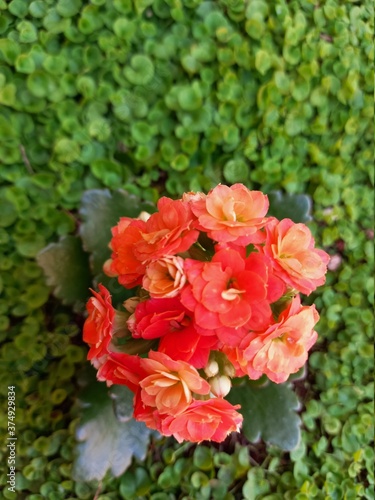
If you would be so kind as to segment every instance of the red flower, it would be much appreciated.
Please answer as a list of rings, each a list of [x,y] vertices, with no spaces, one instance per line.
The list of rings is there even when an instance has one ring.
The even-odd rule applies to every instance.
[[[120,385],[124,385],[134,392],[138,390],[140,380],[146,376],[147,374],[141,365],[141,358],[136,355],[130,355],[126,353],[118,352],[112,352],[107,355],[106,360],[99,369],[97,375],[98,380],[107,382],[107,385],[117,384]]]
[[[164,419],[161,423],[162,433],[168,436],[173,435],[179,443],[185,440],[192,442],[201,442],[205,440],[211,440],[216,442],[220,442],[224,440],[228,434],[235,431],[238,432],[242,423],[243,417],[236,410],[241,407],[239,405],[233,406],[226,400],[219,398],[194,401],[185,411],[176,416],[170,416]]]
[[[201,194],[195,195],[191,193],[183,198],[189,201],[193,212],[198,218],[199,224],[198,229],[207,232],[208,236],[215,241],[220,242],[234,242],[241,245],[263,241],[264,235],[259,231],[266,225],[266,220],[265,216],[268,210],[269,204],[267,196],[258,191],[251,191],[242,184],[235,184],[230,187],[223,185],[219,185],[213,189],[205,196]]]
[[[209,355],[210,349],[215,347],[217,343],[217,339],[210,330],[209,336],[203,339],[201,335],[197,330],[192,313],[181,304],[180,300],[177,298],[155,299],[150,299],[139,303],[136,308],[133,316],[129,319],[128,324],[134,338],[152,339],[157,338],[162,338],[158,350],[175,359],[188,362],[197,368],[202,368],[206,363]]]
[[[128,323],[130,329],[134,338],[152,339],[161,337],[165,335],[169,332],[179,331],[186,327],[190,324],[190,314],[182,304],[178,298],[150,299],[139,303],[136,307],[134,315]]]
[[[182,292],[181,301],[189,310],[193,311],[196,324],[203,329],[200,333],[207,334],[210,330],[217,334],[220,339],[224,344],[237,345],[249,329],[259,330],[268,325],[271,319],[272,314],[268,299],[268,273],[266,261],[261,255],[252,254],[246,259],[237,251],[229,247],[219,250],[213,257],[211,262],[202,262],[189,259],[185,260],[185,269],[189,284]],[[277,296],[283,291],[282,287],[271,295]]]
[[[279,221],[273,217],[266,227],[266,240],[264,245],[258,245],[258,250],[266,255],[271,259],[274,269],[274,273],[285,281],[285,283],[303,293],[308,295],[319,286],[324,284],[327,267],[330,258],[328,254],[322,250],[314,248],[314,239],[308,227],[301,223],[295,224],[291,219],[284,219]]]
[[[111,296],[108,290],[101,284],[98,284],[99,294],[93,290],[90,290],[94,296],[89,299],[86,306],[89,315],[84,324],[83,329],[83,340],[89,344],[90,348],[87,359],[92,360],[99,358],[108,352],[107,347],[111,340],[113,334],[115,314],[115,311],[112,305]]]
[[[158,351],[166,354],[172,358],[187,362],[198,369],[206,367],[211,350],[215,350],[219,344],[216,335],[206,335],[202,336],[196,329],[195,324],[192,318],[190,325],[178,331],[170,332],[163,336],[158,347]]]

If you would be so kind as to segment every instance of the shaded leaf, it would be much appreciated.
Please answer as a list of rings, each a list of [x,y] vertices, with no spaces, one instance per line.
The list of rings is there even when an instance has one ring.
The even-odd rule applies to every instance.
[[[133,403],[134,395],[132,391],[125,386],[113,385],[109,391],[109,397],[113,400],[114,412],[117,420],[121,422],[125,422],[129,421],[132,417],[133,413]]]
[[[78,441],[77,450],[77,456],[74,466],[74,477],[78,480],[86,481],[102,479],[109,470],[112,476],[119,477],[129,466],[134,456],[141,461],[145,458],[151,432],[144,424],[129,417],[129,394],[119,388],[112,388],[112,397],[123,398],[124,405],[118,401],[117,407],[122,421],[116,418],[112,402],[105,384],[95,381],[90,382],[81,395],[80,402],[82,409],[81,421],[76,432],[76,437]]]
[[[82,196],[80,212],[83,221],[80,227],[80,236],[82,237],[84,249],[88,252],[92,254],[91,263],[94,274],[100,273],[104,262],[109,258],[111,253],[108,246],[112,236],[111,228],[116,225],[121,217],[137,217],[141,211],[153,212],[156,208],[151,203],[142,201],[134,195],[121,190],[111,192],[106,189],[102,190],[97,189],[86,191]]]
[[[80,238],[69,235],[64,237],[57,243],[51,243],[37,254],[37,262],[44,272],[46,277],[46,283],[53,288],[53,294],[65,304],[73,304],[77,302],[84,301],[88,298],[91,281],[88,256],[83,250]]]
[[[280,220],[288,217],[296,223],[303,223],[311,220],[311,199],[308,195],[302,194],[291,194],[283,193],[280,191],[275,191],[268,194],[270,205],[269,211],[267,215],[276,217]]]
[[[292,390],[290,384],[276,384],[268,381],[263,385],[252,385],[248,380],[239,386],[234,386],[227,398],[233,404],[241,404],[240,412],[244,417],[242,430],[244,435],[252,442],[256,442],[261,439],[268,443],[275,445],[286,451],[290,451],[296,447],[300,439],[300,419],[296,412],[300,406],[297,396]]]

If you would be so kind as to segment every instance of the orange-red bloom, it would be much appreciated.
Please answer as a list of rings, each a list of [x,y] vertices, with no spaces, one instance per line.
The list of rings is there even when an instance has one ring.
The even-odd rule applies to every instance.
[[[184,271],[184,260],[178,256],[169,256],[156,261],[152,262],[147,266],[145,275],[142,284],[143,288],[148,291],[151,297],[158,298],[169,298],[177,296],[186,283],[186,277]]]
[[[173,435],[179,443],[185,440],[192,442],[201,442],[205,440],[211,440],[216,442],[220,442],[224,440],[228,434],[234,431],[238,432],[242,424],[243,418],[236,410],[240,408],[240,405],[233,406],[227,401],[221,398],[214,398],[214,399],[194,401],[185,411],[174,417],[170,416],[164,419],[161,423],[162,433],[166,435]]]
[[[218,242],[234,242],[240,245],[246,245],[250,243],[260,242],[264,239],[264,235],[260,231],[265,225],[267,220],[265,216],[268,210],[269,204],[267,196],[258,191],[251,191],[242,184],[235,184],[230,187],[223,185],[219,185],[213,189],[205,196],[199,195],[194,197],[192,193],[184,199],[189,200],[193,212],[198,218],[199,224],[198,229],[207,232],[209,237]]]
[[[166,354],[172,358],[187,362],[198,369],[206,367],[211,350],[215,350],[218,345],[218,338],[214,335],[202,335],[197,331],[193,317],[189,325],[176,331],[168,333],[161,338],[158,351]]]
[[[273,217],[266,227],[266,240],[264,246],[259,245],[258,250],[271,258],[274,268],[275,274],[282,278],[287,284],[303,293],[308,295],[319,286],[324,284],[327,267],[330,258],[328,254],[322,250],[314,248],[314,239],[308,227],[301,223],[297,224],[289,219],[284,219],[279,221]]]
[[[104,272],[110,276],[117,276],[120,284],[130,289],[141,284],[142,290],[123,304],[127,312],[116,311],[112,306],[110,292],[101,285],[87,303],[88,317],[84,325],[83,337],[90,347],[88,358],[97,370],[97,380],[127,386],[134,394],[134,418],[167,436],[173,436],[180,442],[223,441],[229,433],[240,430],[243,419],[236,406],[223,399],[231,390],[231,378],[246,376],[254,380],[265,374],[274,383],[283,383],[303,366],[317,337],[315,326],[320,317],[314,306],[302,306],[298,291],[308,295],[324,282],[329,258],[328,253],[315,248],[311,232],[305,225],[266,216],[269,204],[267,196],[259,191],[251,191],[242,184],[230,186],[219,185],[207,193],[185,193],[181,199],[160,198],[155,214],[142,213],[137,219],[123,217],[112,230],[111,257],[104,265]],[[121,327],[129,334],[124,343],[118,341]]]
[[[104,363],[100,367],[97,374],[98,381],[106,381],[108,385],[116,384],[120,385],[124,385],[134,392],[138,391],[140,380],[146,376],[146,373],[140,364],[141,358],[136,355],[131,355],[121,352],[109,352],[107,355]]]
[[[119,220],[118,225],[112,228],[112,239],[110,243],[112,254],[111,258],[104,265],[104,272],[110,276],[118,276],[118,282],[127,288],[132,288],[141,284],[146,267],[146,265],[136,257],[134,250],[136,246],[142,239],[143,232],[146,231],[146,223],[142,220],[124,217]]]
[[[286,381],[290,374],[295,373],[305,364],[308,356],[308,351],[316,341],[317,333],[313,328],[320,318],[314,306],[301,306],[300,297],[296,296],[287,308],[281,314],[277,322],[271,325],[262,333],[250,333],[242,342],[240,346],[242,351],[236,360],[241,364],[242,371],[246,371],[250,379],[256,379],[265,373],[272,382],[280,383]]]
[[[136,307],[134,314],[129,318],[128,323],[129,328],[134,338],[152,339],[162,337],[170,332],[178,332],[189,326],[191,322],[190,313],[181,303],[177,297],[175,298],[151,299],[140,302]]]
[[[249,329],[259,330],[267,326],[271,320],[272,314],[268,299],[268,274],[266,260],[260,254],[253,254],[246,259],[237,251],[229,247],[220,250],[214,255],[211,262],[202,262],[189,259],[185,260],[185,268],[189,283],[182,292],[181,301],[189,310],[193,311],[196,324],[204,330],[198,330],[203,334],[216,333],[222,342],[233,346],[238,344]],[[281,286],[279,293],[283,291]]]
[[[93,297],[90,298],[87,303],[86,308],[89,314],[84,324],[83,331],[83,340],[90,345],[90,349],[87,358],[92,361],[102,356],[108,352],[107,348],[113,334],[115,315],[115,311],[112,305],[111,296],[108,290],[102,285],[102,284],[98,284],[99,293],[91,290]]]
[[[119,282],[127,288],[131,288],[142,283],[143,276],[149,263],[188,250],[190,246],[196,242],[199,234],[195,228],[196,218],[191,211],[188,203],[163,197],[158,202],[158,211],[150,216],[147,221],[136,219],[122,218],[117,226],[112,229],[113,236],[111,241],[112,255],[110,260],[105,263],[104,270],[107,274],[118,277]]]
[[[147,220],[145,232],[142,233],[142,240],[135,245],[134,252],[135,256],[142,262],[147,262],[154,261],[166,256],[173,255],[188,250],[191,245],[196,242],[199,234],[195,228],[196,222],[196,218],[191,211],[189,204],[180,200],[174,200],[162,196],[157,205],[159,211],[155,213]]]
[[[152,339],[161,338],[158,351],[165,353],[172,358],[187,362],[198,368],[202,368],[206,364],[209,354],[211,348],[215,348],[218,340],[212,331],[204,332],[208,334],[203,339],[200,331],[198,333],[192,312],[185,308],[181,303],[178,297],[173,298],[155,299],[153,298],[139,303],[136,308],[134,313],[129,319],[127,324],[134,338]]]
[[[204,395],[210,394],[210,385],[199,374],[196,369],[186,362],[176,361],[172,359],[164,353],[150,351],[148,358],[141,359],[141,366],[148,375],[140,381],[141,391],[141,398],[145,406],[155,407],[161,414],[177,415],[186,409],[193,400],[193,393]]]

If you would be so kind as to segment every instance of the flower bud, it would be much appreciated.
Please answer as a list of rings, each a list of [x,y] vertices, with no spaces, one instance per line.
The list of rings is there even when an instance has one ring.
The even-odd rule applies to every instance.
[[[132,314],[134,313],[137,306],[141,300],[140,298],[135,296],[136,297],[132,297],[124,301],[123,305],[126,310],[130,313]]]
[[[219,366],[217,362],[214,360],[210,360],[207,365],[204,369],[204,371],[208,378],[209,377],[213,377],[218,374],[219,370]]]
[[[138,217],[138,219],[143,221],[146,222],[151,216],[151,214],[145,211],[144,211],[140,212],[140,213]]]
[[[136,320],[135,315],[135,314],[131,314],[127,321],[127,325],[131,333],[133,333],[135,329]]]
[[[224,397],[230,392],[231,386],[231,382],[230,378],[224,375],[219,375],[221,376],[216,376],[210,379],[209,381],[211,388],[211,392],[217,397]]]
[[[224,365],[224,369],[223,367],[224,374],[231,378],[235,377],[236,371],[232,363],[231,363],[228,359]]]

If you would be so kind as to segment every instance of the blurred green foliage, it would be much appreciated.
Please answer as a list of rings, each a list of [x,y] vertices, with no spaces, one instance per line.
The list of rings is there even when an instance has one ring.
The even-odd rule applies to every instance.
[[[220,0],[211,3],[195,0],[44,0],[0,0],[0,341],[1,395],[5,409],[7,385],[16,385],[17,495],[6,490],[6,421],[1,417],[1,498],[56,499],[178,499],[340,499],[373,498],[373,312],[373,181],[373,4],[368,0],[360,3],[348,1]],[[84,189],[122,188],[154,203],[161,193],[176,196],[187,190],[207,190],[219,182],[238,182],[267,191],[282,188],[288,193],[310,193],[314,203],[312,228],[318,243],[333,256],[326,286],[312,297],[321,313],[320,340],[310,358],[308,378],[298,384],[305,404],[301,445],[288,456],[271,447],[254,446],[182,448],[171,441],[153,444],[145,461],[135,461],[123,477],[90,484],[72,480],[72,473],[78,372],[85,363],[86,349],[80,344],[80,319],[50,297],[35,258],[39,251],[60,236],[74,235],[78,228],[76,212]]]

